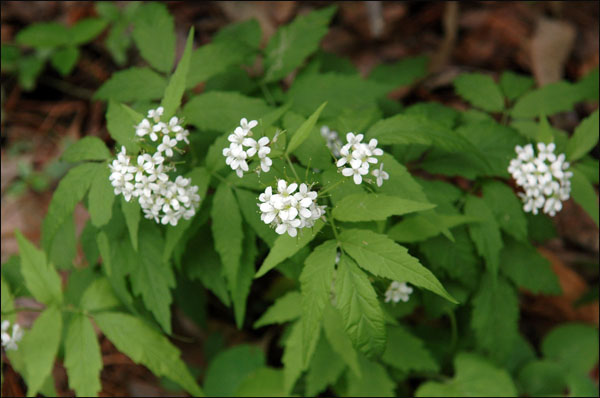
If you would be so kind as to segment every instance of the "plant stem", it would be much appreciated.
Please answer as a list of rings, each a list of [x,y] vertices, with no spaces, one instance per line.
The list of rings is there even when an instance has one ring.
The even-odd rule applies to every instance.
[[[290,167],[291,168],[294,175],[298,182],[302,181],[301,180],[298,175],[292,163],[290,157],[289,159],[289,155],[286,154],[284,155]]]
[[[339,185],[347,181],[345,180],[347,179],[343,179],[325,188],[318,193],[319,198],[320,197],[327,192]]]

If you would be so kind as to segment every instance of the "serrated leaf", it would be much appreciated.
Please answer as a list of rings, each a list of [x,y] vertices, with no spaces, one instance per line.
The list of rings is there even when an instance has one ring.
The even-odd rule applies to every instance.
[[[92,224],[97,227],[101,227],[109,222],[112,216],[112,210],[114,201],[116,197],[109,179],[110,173],[108,166],[104,163],[102,163],[93,178],[88,196],[88,209],[90,213]]]
[[[94,280],[85,290],[81,298],[80,305],[81,308],[91,312],[106,310],[120,305],[120,302],[116,296],[112,287],[106,277],[101,277]]]
[[[194,34],[194,28],[192,27],[189,32],[184,52],[173,75],[171,77],[168,85],[165,91],[161,104],[164,109],[163,116],[166,121],[175,113],[175,111],[179,108],[186,85],[186,81],[190,67]]]
[[[207,369],[204,381],[204,387],[207,396],[233,397],[238,387],[249,374],[265,365],[265,360],[264,353],[257,347],[245,344],[241,344],[222,351],[212,360]]]
[[[50,59],[52,65],[62,76],[66,76],[72,71],[76,64],[80,54],[78,47],[65,47],[58,50],[53,53]]]
[[[363,221],[384,220],[393,215],[401,215],[431,209],[436,206],[426,202],[420,202],[383,194],[360,193],[351,195],[346,197],[336,204],[332,212],[333,217],[341,221]]]
[[[278,324],[292,321],[300,317],[302,313],[302,295],[297,291],[291,291],[276,300],[273,305],[268,308],[258,320],[254,323],[253,328],[259,328],[267,325],[276,323]]]
[[[288,327],[292,329],[291,330],[286,339],[284,345],[284,349],[282,357],[284,380],[284,389],[288,395],[292,390],[302,372],[308,367],[303,364],[304,349],[303,342],[303,333],[302,322],[296,321]],[[308,365],[308,361],[306,361],[306,365]]]
[[[62,323],[62,315],[59,309],[53,305],[44,310],[36,320],[31,329],[26,333],[20,345],[25,365],[25,377],[27,384],[27,396],[36,396],[46,379],[51,373],[59,346],[61,337]]]
[[[70,40],[73,45],[79,45],[84,44],[92,40],[98,36],[104,30],[108,23],[107,19],[101,18],[87,18],[79,21],[69,29]]]
[[[503,244],[499,226],[492,211],[483,199],[473,196],[468,196],[465,203],[465,214],[469,216],[478,217],[485,221],[469,224],[469,233],[477,249],[477,252],[484,258],[486,267],[493,277],[497,276],[499,264],[499,254]]]
[[[140,52],[141,56],[153,67],[162,72],[170,72],[173,66],[175,54],[175,44],[176,38],[175,34],[174,19],[170,14],[165,4],[154,2],[150,2],[141,5],[136,12],[134,20],[133,39]]]
[[[494,397],[498,396],[509,397],[517,397],[517,392],[515,386],[510,376],[505,370],[496,367],[478,355],[469,353],[459,353],[454,359],[455,374],[454,378],[443,383],[434,381],[429,381],[420,385],[415,392],[415,397],[434,397],[438,396],[451,397]]]
[[[438,372],[439,366],[430,353],[424,346],[424,342],[407,331],[404,327],[396,326],[388,326],[387,331],[388,338],[386,348],[381,358],[383,362],[404,372],[414,371],[421,372]]]
[[[100,348],[94,329],[89,319],[84,314],[75,314],[69,322],[65,342],[65,358],[64,363],[67,373],[70,388],[74,390],[77,396],[97,396],[101,389],[100,376],[100,372],[103,366]]]
[[[109,100],[106,116],[107,126],[108,131],[111,136],[117,143],[117,151],[120,151],[120,145],[124,145],[128,153],[133,155],[138,153],[140,151],[140,147],[136,139],[135,130],[134,126],[138,124],[143,119],[143,115],[137,113],[130,108],[113,100]]]
[[[343,254],[338,265],[335,284],[337,307],[340,311],[344,320],[345,329],[355,346],[369,357],[376,357],[382,354],[385,348],[386,336],[384,316],[375,292],[366,274],[361,270],[351,258]]]
[[[422,266],[416,258],[409,255],[408,250],[385,236],[367,230],[349,229],[342,232],[339,236],[340,242],[344,251],[354,258],[360,266],[374,275],[400,281],[404,281],[429,290],[456,304],[456,301],[444,288],[434,275],[426,268]]]
[[[600,126],[599,128],[599,111],[597,110],[579,124],[576,128],[573,135],[569,140],[567,145],[566,154],[567,159],[572,162],[581,158],[594,148],[598,142]]]
[[[432,120],[448,128],[453,128],[455,125],[461,113],[454,109],[435,102],[421,102],[410,106],[405,109],[404,113],[408,115],[420,115]]]
[[[126,201],[122,196],[121,201],[121,207],[127,228],[128,229],[131,242],[133,248],[136,252],[138,249],[138,237],[139,223],[141,218],[141,214],[139,205],[133,201]]]
[[[394,391],[396,384],[390,377],[384,366],[377,362],[370,361],[361,355],[359,358],[361,369],[361,376],[357,377],[351,374],[347,375],[348,391],[348,396],[359,397],[395,397]]]
[[[75,226],[74,215],[72,212],[59,227],[57,231],[53,242],[47,254],[48,262],[49,263],[53,264],[56,269],[70,269],[73,265],[73,260],[75,257],[77,252],[76,231]]]
[[[236,189],[235,192],[238,200],[238,204],[245,221],[251,226],[260,238],[266,242],[269,247],[272,247],[278,235],[273,233],[273,229],[271,228],[260,219],[260,213],[257,204],[257,194],[243,189]]]
[[[116,347],[120,351],[137,363],[143,364],[157,376],[165,376],[178,384],[193,396],[204,396],[203,391],[190,373],[186,365],[181,359],[179,350],[167,340],[164,336],[140,319],[128,314],[112,312],[97,314],[94,318],[101,330]]]
[[[286,76],[302,63],[310,54],[317,50],[320,41],[327,32],[327,26],[336,10],[335,6],[313,11],[309,14],[296,17],[293,22],[287,25],[280,27],[276,33],[272,36],[265,50],[265,72],[263,80],[268,83],[279,80]]]
[[[600,225],[599,216],[598,197],[594,188],[590,182],[582,172],[580,171],[577,166],[571,168],[573,175],[571,179],[571,195],[574,201],[578,204],[585,210],[598,227]]]
[[[326,337],[333,350],[337,353],[355,374],[357,376],[361,376],[361,370],[358,361],[358,356],[356,351],[353,346],[352,341],[346,332],[343,318],[339,310],[327,302],[324,309],[323,324],[323,329]]]
[[[524,94],[530,89],[534,86],[535,82],[533,78],[529,76],[520,75],[511,71],[504,71],[500,78],[500,86],[504,94],[509,101],[513,101]]]
[[[23,236],[18,229],[15,233],[19,247],[19,252],[21,263],[21,273],[24,279],[27,288],[34,298],[40,302],[48,305],[53,303],[60,304],[62,300],[61,280],[58,274],[52,265],[47,262],[45,253],[37,248]]]
[[[72,144],[66,149],[61,157],[63,161],[74,163],[82,161],[105,160],[109,159],[112,155],[102,140],[94,136],[86,136]]]
[[[519,303],[517,292],[505,279],[500,277],[495,282],[490,274],[485,274],[482,279],[477,293],[472,302],[473,306],[471,325],[475,333],[476,340],[479,347],[497,361],[502,360],[508,353],[518,333]]]
[[[388,229],[387,234],[393,240],[403,243],[410,243],[422,241],[432,238],[442,233],[445,228],[449,229],[463,224],[480,221],[478,218],[459,214],[447,214],[433,213],[427,216],[419,214],[411,215],[406,217],[402,220]]]
[[[120,102],[128,102],[160,99],[164,93],[167,83],[164,77],[147,67],[133,67],[128,69],[116,72],[102,85],[94,95],[92,99],[101,100],[112,100]],[[134,135],[135,130],[131,127],[131,135]]]
[[[309,365],[306,378],[306,396],[315,396],[326,389],[328,385],[333,385],[341,375],[346,365],[333,349],[322,334],[318,340],[316,348]]]
[[[54,22],[50,22],[46,23],[37,23],[29,25],[27,28],[23,29],[16,35],[15,40],[19,44],[41,49],[46,48],[53,48],[68,44],[70,40],[69,30],[62,24]]]
[[[244,228],[244,236],[243,249],[242,253],[239,270],[236,277],[236,287],[231,292],[231,296],[233,304],[235,320],[238,329],[242,329],[246,311],[246,302],[250,291],[250,287],[254,278],[256,257],[258,253],[256,245],[256,235],[248,228]]]
[[[504,184],[498,181],[489,181],[483,185],[483,199],[486,203],[489,209],[491,209],[500,228],[513,237],[518,240],[523,241],[527,240],[527,220],[522,210],[522,206],[521,202],[513,192],[511,188]]]
[[[454,86],[457,93],[464,99],[474,106],[490,112],[501,112],[504,107],[504,99],[499,87],[490,76],[477,73],[465,73],[458,76],[454,81]]]
[[[549,116],[572,109],[575,103],[579,102],[581,97],[576,86],[563,80],[555,83],[551,83],[529,92],[518,99],[511,111],[511,116],[518,118],[534,118],[542,114]]]
[[[323,102],[306,121],[304,121],[292,136],[287,147],[286,151],[286,155],[291,153],[305,141],[316,123],[321,113],[326,106],[328,102]]]
[[[597,327],[580,323],[567,323],[558,326],[550,331],[544,338],[541,346],[541,350],[545,358],[555,360],[571,372],[582,374],[588,374],[598,362],[599,335]]]
[[[262,276],[275,267],[284,260],[292,256],[314,239],[325,224],[321,220],[317,220],[312,228],[301,230],[297,237],[292,237],[286,234],[279,236],[276,240],[268,255],[260,267],[255,276],[257,278]]]
[[[427,73],[427,66],[429,62],[428,58],[424,56],[417,56],[415,57],[407,57],[393,64],[381,64],[376,66],[369,75],[369,79],[395,87],[400,87],[409,85],[418,79],[425,77]]]

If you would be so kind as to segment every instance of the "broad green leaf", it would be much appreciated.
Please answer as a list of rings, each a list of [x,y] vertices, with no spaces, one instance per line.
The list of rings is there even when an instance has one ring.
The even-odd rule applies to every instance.
[[[68,46],[60,49],[53,53],[50,59],[52,65],[62,76],[66,76],[72,71],[76,64],[80,54],[78,47],[72,47]]]
[[[599,390],[598,386],[589,376],[570,373],[566,376],[569,392],[570,397],[594,397],[599,395]]]
[[[274,233],[273,229],[271,228],[260,219],[260,212],[257,205],[258,201],[258,194],[242,189],[236,189],[235,192],[238,200],[238,204],[245,221],[251,226],[260,238],[266,242],[269,247],[272,247],[278,235]]]
[[[133,67],[128,69],[116,72],[112,75],[110,79],[103,84],[94,95],[93,99],[102,100],[112,100],[120,102],[128,102],[161,99],[167,85],[166,79],[151,69],[146,67]],[[131,126],[131,134],[134,135],[135,130]]]
[[[60,277],[52,265],[48,263],[44,252],[38,249],[30,242],[17,230],[15,234],[18,242],[21,267],[20,270],[25,282],[26,287],[36,300],[42,303],[49,305],[53,303],[60,304],[62,301],[62,293]]]
[[[123,215],[128,229],[131,242],[133,248],[136,252],[138,249],[138,238],[139,224],[141,216],[140,208],[138,204],[134,200],[128,202],[122,197],[120,202]]]
[[[427,216],[419,214],[411,215],[406,217],[401,221],[394,225],[387,231],[387,235],[392,239],[399,242],[405,242],[410,243],[424,241],[442,233],[445,228],[449,229],[467,223],[475,222],[481,220],[475,217],[458,214],[447,215],[447,214],[433,213]]]
[[[600,92],[599,85],[599,70],[598,66],[596,66],[577,82],[576,86],[581,98],[588,101],[598,101]]]
[[[576,166],[579,171],[594,185],[599,184],[600,180],[600,161],[591,157],[592,156],[586,156],[578,161]]]
[[[257,347],[245,344],[241,344],[223,351],[218,354],[211,362],[207,368],[204,380],[204,387],[207,396],[232,397],[240,385],[249,374],[265,365],[265,357],[263,352]]]
[[[535,141],[545,143],[547,144],[554,141],[553,131],[552,127],[548,121],[548,119],[542,114],[539,118],[540,120],[538,125],[538,129],[537,133],[535,137]]]
[[[291,329],[284,343],[284,349],[282,357],[284,380],[284,390],[289,394],[292,390],[298,379],[302,373],[308,366],[308,361],[306,361],[306,366],[304,366],[303,356],[305,350],[303,344],[303,328],[302,322],[296,321],[288,327]],[[311,356],[309,353],[309,360]]]
[[[308,347],[314,346],[319,335],[320,326],[323,315],[324,308],[330,298],[337,248],[337,243],[333,240],[329,240],[316,247],[306,259],[304,267],[299,278],[301,291],[301,307],[303,330],[303,336],[302,343],[305,348],[304,364],[308,362]]]
[[[304,142],[308,137],[311,131],[315,125],[321,113],[326,106],[328,102],[323,102],[314,112],[296,131],[292,136],[290,140],[286,150],[286,154],[290,154],[292,152]]]
[[[485,274],[482,279],[477,293],[472,302],[473,306],[471,325],[474,331],[478,347],[489,354],[493,359],[500,361],[507,355],[518,334],[519,302],[516,290],[503,278],[498,278],[495,282],[490,274]]]
[[[558,277],[554,272],[549,261],[545,258],[531,245],[508,239],[500,254],[501,271],[514,283],[519,287],[526,289],[535,294],[561,294],[561,288]]]
[[[317,220],[312,228],[301,230],[297,237],[292,237],[286,234],[279,236],[276,240],[268,255],[257,272],[255,278],[261,277],[284,260],[290,257],[296,253],[302,248],[312,241],[322,228],[324,224],[321,220]]]
[[[293,22],[287,25],[280,27],[276,33],[272,36],[265,50],[265,72],[263,80],[268,83],[276,81],[285,77],[297,67],[311,54],[317,50],[320,41],[327,32],[329,22],[336,11],[336,7],[330,7],[313,11],[309,14],[296,17]]]
[[[361,355],[359,358],[361,369],[361,376],[358,377],[353,374],[348,374],[347,378],[348,388],[347,392],[348,396],[357,397],[395,397],[394,391],[396,384],[390,377],[384,366],[377,362],[370,361]]]
[[[262,36],[261,27],[257,19],[252,18],[250,19],[230,24],[229,24],[220,29],[212,38],[213,42],[221,43],[222,42],[240,42],[249,47],[255,49],[259,49]]]
[[[501,112],[504,107],[504,99],[499,87],[490,76],[477,73],[465,73],[458,76],[454,81],[454,86],[457,93],[464,99],[474,106],[490,112]]]
[[[398,369],[404,372],[414,371],[421,372],[438,372],[439,366],[429,351],[425,348],[422,340],[414,336],[403,327],[397,326],[389,326],[387,329],[387,336],[388,336],[386,348],[381,359],[385,363]]]
[[[105,18],[87,18],[79,21],[69,29],[70,42],[74,45],[79,45],[84,44],[91,41],[99,35],[105,28],[108,22]]]
[[[529,92],[518,99],[511,111],[511,115],[516,118],[534,118],[542,114],[550,116],[560,112],[571,110],[575,104],[580,100],[580,95],[575,85],[564,81],[554,82]]]
[[[498,181],[489,181],[483,185],[483,199],[486,203],[489,209],[491,209],[500,228],[513,237],[518,240],[523,241],[527,240],[527,220],[522,210],[522,204],[510,187]]]
[[[98,233],[98,229],[91,224],[91,220],[88,220],[85,225],[80,235],[80,241],[86,261],[88,262],[88,265],[95,266],[100,255],[96,241],[96,237]]]
[[[179,108],[186,85],[186,80],[190,66],[194,34],[194,28],[192,27],[189,32],[184,52],[179,62],[176,70],[169,80],[169,82],[160,105],[164,107],[164,112],[163,114],[164,120],[168,120],[175,112]]]
[[[457,301],[452,298],[433,274],[419,263],[418,259],[408,254],[408,250],[385,236],[366,230],[350,229],[342,232],[339,237],[343,250],[353,257],[362,268],[377,276],[388,278],[392,280],[405,281],[417,286],[427,289],[441,296],[454,303]]]
[[[358,360],[358,355],[352,344],[350,337],[346,332],[343,318],[339,310],[333,306],[329,302],[325,304],[323,320],[323,329],[326,337],[329,343],[338,356],[342,358],[343,360],[355,374],[357,376],[361,376],[361,371]]]
[[[284,386],[284,375],[282,370],[265,367],[261,367],[249,374],[240,384],[233,396],[240,397],[283,397],[287,396]]]
[[[546,359],[552,359],[563,365],[565,369],[575,373],[584,374],[589,373],[598,361],[599,338],[597,326],[589,325],[578,323],[566,323],[558,326],[549,332],[543,339],[541,349]]]
[[[215,36],[212,43],[203,45],[192,53],[190,62],[190,66],[186,82],[186,87],[191,88],[202,82],[203,82],[228,70],[232,67],[242,64],[248,56],[255,53],[256,49],[251,48],[239,41],[244,39],[244,35],[233,39],[217,41]]]
[[[81,298],[80,305],[81,308],[91,312],[107,310],[119,306],[120,302],[116,296],[110,282],[104,277],[100,277],[93,281],[86,289]]]
[[[250,287],[254,278],[256,258],[258,251],[256,245],[256,236],[253,231],[248,228],[250,227],[245,227],[244,232],[244,239],[242,252],[239,269],[236,276],[236,286],[231,292],[231,296],[233,304],[235,320],[238,329],[242,329],[246,310],[246,302],[250,291]]]
[[[110,174],[111,174],[107,164],[101,163],[96,173],[93,178],[88,196],[88,208],[91,218],[92,224],[97,227],[101,227],[109,222],[112,215],[113,204],[116,197],[113,191],[114,191],[109,179]]]
[[[180,351],[169,342],[167,338],[140,319],[128,314],[112,312],[97,314],[94,318],[101,330],[116,347],[120,351],[137,363],[141,363],[158,376],[165,376],[178,384],[193,396],[204,396],[203,392],[185,364],[180,358]]]
[[[590,182],[578,168],[577,165],[571,168],[573,175],[571,179],[571,195],[574,201],[580,205],[589,215],[598,227],[600,224],[599,219],[598,198],[594,188]]]
[[[568,142],[566,152],[567,160],[572,162],[581,158],[594,148],[598,142],[600,128],[599,125],[599,111],[597,110],[579,124],[575,130],[573,135]]]
[[[448,128],[453,128],[461,113],[454,109],[435,102],[421,102],[410,106],[405,109],[404,113],[408,115],[421,115],[440,124],[441,124]]]
[[[376,357],[382,354],[385,348],[386,336],[384,316],[375,292],[366,274],[361,270],[351,258],[343,254],[338,265],[335,284],[337,306],[342,314],[346,331],[357,348],[370,357]]]
[[[84,163],[73,168],[63,177],[54,193],[42,226],[42,245],[45,251],[49,252],[53,242],[54,238],[60,227],[73,212],[77,203],[82,200],[91,185],[92,179],[101,165],[90,163]]]
[[[486,267],[491,275],[494,277],[498,274],[499,260],[499,254],[503,244],[499,226],[492,211],[486,202],[482,199],[471,195],[467,197],[465,205],[465,214],[469,216],[478,217],[483,220],[482,222],[469,224],[469,233],[477,249],[477,252],[484,258]]]
[[[100,372],[103,366],[100,348],[94,329],[89,319],[84,314],[75,314],[69,322],[65,342],[65,356],[64,363],[67,373],[70,388],[74,390],[77,396],[96,396],[101,389],[100,376]]]
[[[500,86],[504,94],[509,101],[513,101],[524,94],[528,91],[534,86],[535,82],[533,78],[529,76],[522,75],[509,71],[504,71],[500,78]]]
[[[278,324],[292,321],[298,318],[302,315],[302,295],[297,291],[291,291],[276,300],[272,306],[268,308],[258,320],[253,325],[254,328],[259,328],[263,326],[276,323]]]
[[[393,64],[381,64],[376,66],[369,75],[369,79],[372,80],[395,87],[400,87],[409,85],[418,79],[425,77],[427,73],[428,58],[424,56],[418,56],[414,57],[407,57]]]
[[[332,349],[326,338],[322,334],[318,340],[316,348],[309,365],[306,378],[306,396],[315,396],[325,390],[328,385],[333,385],[341,375],[346,366],[339,355]]]
[[[498,396],[509,397],[517,397],[517,392],[515,386],[510,376],[505,370],[496,367],[481,357],[475,354],[465,353],[459,353],[455,358],[454,362],[455,366],[455,376],[450,380],[445,382],[429,381],[420,385],[415,392],[415,397],[434,397],[438,396],[451,397],[494,397]]]
[[[45,59],[38,54],[32,54],[34,55],[24,56],[19,59],[18,68],[18,81],[25,91],[30,91],[36,86],[36,82],[38,77],[44,68],[45,63]]]
[[[175,288],[175,280],[173,272],[169,263],[162,261],[162,255],[164,248],[164,240],[160,233],[160,229],[152,222],[144,222],[139,232],[139,240],[138,261],[131,275],[131,280],[133,293],[141,296],[147,309],[151,311],[162,328],[169,334],[171,333],[171,316],[170,305],[172,301],[171,288]]]
[[[73,265],[73,260],[76,256],[77,250],[76,233],[74,215],[73,213],[64,220],[63,224],[59,226],[52,244],[47,254],[48,262],[49,263],[53,264],[56,269],[70,269]]]
[[[46,379],[51,373],[59,346],[61,337],[62,321],[62,315],[59,309],[54,306],[48,306],[40,315],[36,320],[31,329],[24,336],[22,341],[19,346],[25,365],[25,378],[27,382],[27,396],[36,396]]]
[[[175,44],[176,40],[174,22],[174,18],[169,12],[165,4],[157,2],[149,2],[141,5],[136,12],[134,20],[133,39],[140,52],[141,56],[153,67],[162,72],[170,72],[173,66],[175,54]]]
[[[52,22],[46,23],[38,23],[32,24],[20,31],[15,37],[15,41],[19,44],[40,49],[59,47],[67,44],[71,41],[69,29],[60,23]]]
[[[257,119],[273,110],[260,98],[249,97],[233,92],[225,92],[211,91],[195,96],[187,103],[183,109],[184,116],[188,122],[201,130],[212,130],[222,132],[231,133],[235,127],[239,125],[240,119],[244,117],[250,120]],[[221,152],[224,146],[219,149],[219,154],[222,158]]]
[[[549,360],[534,360],[525,365],[519,372],[518,376],[518,380],[522,391],[529,396],[562,396],[563,392],[566,388],[565,371],[559,364]]]
[[[61,157],[63,161],[74,163],[82,161],[105,160],[109,159],[112,155],[102,140],[94,136],[86,136],[69,146],[65,151]]]
[[[108,132],[117,143],[116,151],[120,151],[120,145],[125,146],[127,153],[134,155],[138,153],[141,148],[136,140],[135,130],[134,126],[138,124],[143,119],[143,115],[137,113],[130,108],[113,100],[109,100],[106,116]]]
[[[337,203],[332,213],[333,217],[341,221],[361,221],[384,220],[393,215],[399,215],[431,209],[436,206],[430,203],[404,199],[398,197],[381,194],[360,193],[351,195],[346,197]]]

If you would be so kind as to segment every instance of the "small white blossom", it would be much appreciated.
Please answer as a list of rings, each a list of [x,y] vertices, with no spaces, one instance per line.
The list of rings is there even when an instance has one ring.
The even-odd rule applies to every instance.
[[[172,157],[173,155],[173,149],[177,144],[177,140],[175,139],[171,139],[168,135],[164,135],[162,143],[158,146],[157,150],[160,152],[164,152],[167,157]]]
[[[326,141],[327,146],[335,157],[340,157],[340,150],[342,146],[342,143],[337,132],[332,130],[327,126],[322,126],[320,131],[322,136]]]
[[[270,141],[268,137],[262,137],[257,140],[251,137],[252,133],[251,129],[259,123],[254,120],[248,122],[246,118],[242,118],[240,122],[240,126],[236,127],[233,133],[228,136],[229,146],[222,151],[226,164],[232,168],[241,179],[249,169],[248,163],[256,154],[261,165],[255,170],[258,174],[261,170],[268,173],[272,164],[272,160],[267,155],[271,152],[271,148],[269,147]]]
[[[17,323],[13,324],[11,333],[9,333],[10,325],[10,320],[4,320],[1,324],[1,345],[7,350],[17,350],[18,348],[17,343],[22,339],[23,335],[23,331]]]
[[[376,177],[376,182],[378,187],[381,187],[383,183],[383,180],[387,180],[389,179],[389,175],[387,172],[383,171],[383,163],[381,163],[379,167],[379,169],[376,169],[372,171],[372,175]]]
[[[339,168],[346,167],[341,170],[342,175],[353,178],[355,184],[361,184],[363,180],[363,176],[368,174],[371,164],[377,164],[379,160],[376,158],[383,155],[383,150],[377,147],[378,143],[376,139],[371,139],[368,144],[362,142],[364,137],[363,134],[355,134],[350,132],[346,135],[347,143],[340,148],[339,153],[339,158],[335,165]],[[370,173],[376,177],[377,186],[382,186],[384,180],[389,179],[389,174],[383,171],[381,165],[378,170],[374,170]]]
[[[386,303],[390,302],[397,303],[401,301],[406,302],[410,299],[410,295],[413,291],[413,288],[409,286],[405,282],[393,281],[389,286],[385,294],[385,301]]]

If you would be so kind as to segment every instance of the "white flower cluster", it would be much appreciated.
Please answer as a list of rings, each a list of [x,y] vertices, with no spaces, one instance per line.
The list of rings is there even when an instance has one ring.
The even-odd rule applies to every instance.
[[[164,107],[158,107],[157,109],[149,110],[147,116],[136,127],[136,135],[139,137],[145,137],[147,134],[153,142],[160,141],[158,148],[158,152],[164,152],[169,157],[173,156],[173,149],[179,141],[183,141],[188,144],[189,131],[185,129],[181,126],[181,120],[174,116],[166,123],[160,120],[164,112]]]
[[[230,143],[229,147],[223,149],[222,155],[226,157],[226,164],[230,166],[236,173],[242,179],[244,172],[250,170],[247,161],[256,154],[260,162],[260,167],[263,172],[268,172],[272,164],[272,160],[267,155],[272,151],[269,146],[270,142],[268,137],[261,137],[258,141],[252,138],[252,129],[259,123],[255,120],[248,122],[246,118],[242,118],[240,122],[240,126],[235,129],[233,133],[229,135],[228,139]]]
[[[322,126],[320,131],[322,136],[325,140],[327,146],[336,158],[340,157],[340,150],[342,146],[342,143],[337,132],[330,129],[327,125]]]
[[[340,151],[341,158],[337,161],[337,167],[348,165],[349,167],[342,169],[342,174],[347,177],[353,176],[355,184],[360,184],[364,175],[368,175],[370,164],[376,164],[379,160],[374,156],[383,156],[383,150],[376,147],[378,143],[376,139],[371,139],[368,144],[362,142],[363,134],[359,134],[355,135],[351,132],[346,134],[347,142]],[[383,170],[383,163],[379,168],[372,171],[371,173],[376,179],[377,186],[382,186],[384,180],[389,179],[389,174]]]
[[[12,331],[13,332],[9,333],[10,325],[10,320],[4,320],[1,324],[1,345],[7,350],[17,350],[18,347],[17,344],[23,337],[23,331],[19,325],[15,323],[12,327]]]
[[[401,301],[406,302],[410,299],[410,295],[413,291],[412,287],[408,286],[406,282],[393,281],[389,286],[385,294],[385,301],[386,303],[390,302],[397,303]]]
[[[281,235],[287,232],[292,237],[297,236],[297,229],[312,227],[317,219],[321,217],[325,212],[325,206],[319,206],[316,201],[317,197],[317,193],[309,190],[308,186],[304,183],[300,184],[299,189],[297,183],[288,184],[283,180],[279,180],[277,186],[278,193],[274,194],[271,187],[267,187],[264,193],[259,196],[260,203],[258,203],[261,213],[261,219],[265,224],[269,224],[274,227],[276,232]]]
[[[156,124],[148,130],[152,141],[158,140],[157,133],[163,134],[163,142],[158,145],[157,152],[151,155],[147,153],[141,154],[135,159],[127,154],[124,146],[109,166],[111,173],[109,178],[114,189],[115,195],[122,194],[127,202],[133,197],[137,199],[147,219],[154,219],[157,223],[177,225],[178,220],[182,217],[187,220],[192,218],[199,206],[200,198],[198,194],[198,187],[191,185],[191,179],[177,176],[174,182],[170,180],[167,172],[175,169],[173,165],[167,164],[165,159],[173,156],[173,149],[179,141],[187,141],[187,131],[179,126],[178,121],[168,124],[166,130],[153,130],[160,123],[160,116],[162,112],[162,107],[155,110],[149,110],[148,115]],[[136,127],[136,134],[142,138],[147,132],[141,135],[140,129],[145,129],[149,123],[147,118]],[[175,137],[181,138],[171,138],[171,133],[175,133]],[[178,118],[173,117],[171,121]]]
[[[519,194],[524,204],[523,210],[535,214],[541,209],[547,214],[553,216],[562,209],[562,202],[569,199],[571,188],[570,179],[574,173],[568,171],[569,163],[565,161],[565,154],[555,155],[555,144],[551,143],[547,145],[543,143],[537,143],[538,153],[536,157],[532,143],[524,147],[515,146],[517,157],[511,160],[508,170],[516,181],[517,185],[523,187],[525,192]]]

